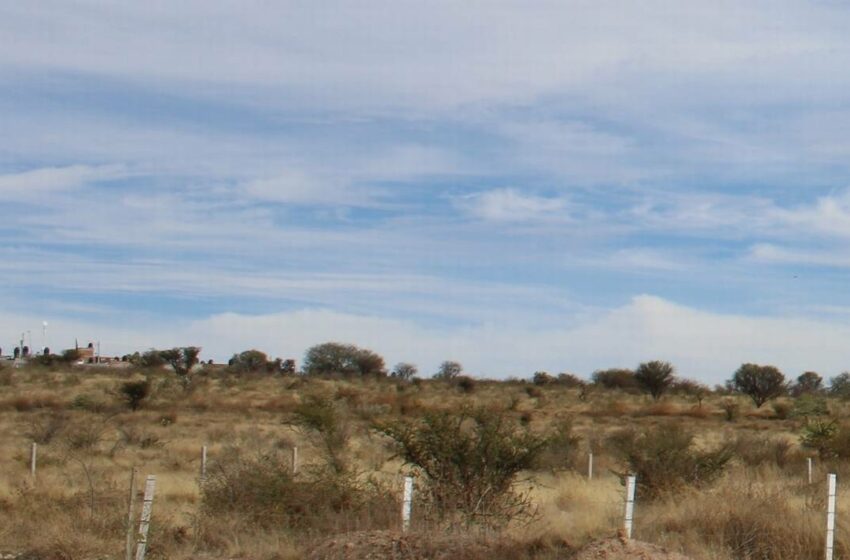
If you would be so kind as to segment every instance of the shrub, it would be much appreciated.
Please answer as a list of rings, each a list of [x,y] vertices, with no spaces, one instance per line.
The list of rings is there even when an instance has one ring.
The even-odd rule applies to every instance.
[[[837,458],[842,460],[850,458],[850,424],[839,424],[834,420],[812,420],[805,425],[801,436],[801,445],[816,450],[821,459]]]
[[[391,437],[398,452],[405,462],[417,468],[424,476],[425,491],[432,515],[443,521],[496,526],[515,518],[529,516],[532,512],[527,496],[515,492],[514,483],[519,472],[533,467],[550,441],[547,437],[532,434],[527,428],[520,428],[498,413],[480,409],[457,412],[427,412],[420,421],[390,423],[378,426],[379,431]]]
[[[224,450],[218,459],[210,464],[202,489],[202,513],[207,517],[234,515],[252,525],[268,529],[282,527],[303,531],[326,532],[336,530],[335,523],[346,522],[351,523],[355,517],[370,517],[381,529],[391,526],[396,516],[396,499],[390,492],[373,482],[359,483],[354,475],[334,475],[326,470],[307,472],[305,476],[293,477],[289,459],[283,454],[276,452],[246,456],[240,449],[231,447]]]
[[[151,385],[149,380],[127,381],[120,386],[119,391],[122,398],[131,410],[135,411],[139,409],[143,401],[149,397],[151,390]]]
[[[350,435],[348,429],[337,408],[331,399],[316,395],[309,395],[303,402],[296,406],[290,423],[308,433],[314,440],[328,466],[335,472],[339,474],[346,472],[348,467],[345,455]]]
[[[725,398],[720,402],[720,407],[724,412],[726,420],[730,422],[736,420],[740,413],[740,405],[735,399],[731,398]]]
[[[720,476],[733,456],[732,447],[725,445],[711,451],[701,451],[695,447],[693,434],[674,424],[655,427],[640,433],[633,429],[624,429],[609,437],[607,444],[626,472],[619,473],[622,478],[628,472],[637,476],[639,493],[646,497],[655,498],[662,494],[676,492],[687,486],[703,486],[711,483]]]
[[[532,380],[533,384],[540,386],[548,385],[555,382],[555,378],[546,372],[544,371],[539,371],[534,373]]]
[[[475,379],[469,376],[460,376],[455,379],[456,385],[460,391],[469,394],[473,393],[475,389],[476,385]]]

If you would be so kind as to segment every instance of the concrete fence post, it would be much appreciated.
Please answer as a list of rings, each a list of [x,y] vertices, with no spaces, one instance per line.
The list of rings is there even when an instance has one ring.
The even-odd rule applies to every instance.
[[[592,480],[593,476],[593,452],[589,452],[588,455],[588,469],[587,476],[588,480]]]
[[[833,560],[835,520],[836,486],[836,474],[828,474],[828,491],[827,514],[827,527],[825,553],[825,560]]]
[[[156,475],[148,475],[146,479],[142,510],[140,519],[135,560],[144,560],[150,523],[156,484]]]
[[[133,515],[135,503],[135,482],[137,471],[138,470],[134,467],[131,471],[129,490],[128,505],[126,524],[125,560],[133,560],[133,547],[134,541],[133,537],[134,523]]]
[[[624,521],[624,530],[626,538],[631,540],[632,534],[633,524],[634,506],[636,486],[636,478],[633,474],[626,477],[626,497]]]
[[[36,474],[37,464],[37,445],[34,441],[31,445],[30,462],[30,471],[31,477],[35,478]]]
[[[406,476],[404,480],[404,487],[402,505],[402,532],[408,532],[410,527],[411,515],[413,496],[413,486],[414,480],[412,476]]]

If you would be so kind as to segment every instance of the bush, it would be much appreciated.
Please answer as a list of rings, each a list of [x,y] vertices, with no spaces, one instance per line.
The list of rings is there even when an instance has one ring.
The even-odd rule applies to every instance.
[[[391,438],[400,456],[424,475],[425,492],[431,515],[442,521],[497,526],[516,518],[528,517],[532,512],[527,497],[514,491],[514,483],[519,472],[534,467],[549,442],[547,437],[534,435],[526,428],[521,429],[501,414],[480,409],[475,411],[465,410],[457,413],[441,412],[427,412],[420,421],[388,423],[377,428]]]
[[[433,378],[446,381],[450,381],[460,376],[463,372],[463,367],[459,362],[453,361],[443,361],[440,366],[437,373],[433,374]]]
[[[348,466],[345,455],[350,435],[348,428],[332,400],[318,395],[309,395],[303,402],[296,406],[290,424],[300,428],[313,438],[322,455],[325,462],[333,471],[339,474],[347,472]]]
[[[633,429],[622,430],[609,437],[607,444],[625,471],[619,474],[623,479],[628,472],[637,476],[639,494],[649,498],[658,498],[661,494],[677,492],[688,486],[698,487],[710,484],[722,474],[733,455],[731,446],[725,445],[711,451],[701,451],[695,447],[693,434],[676,425],[662,425],[640,433]]]
[[[122,398],[131,410],[135,411],[139,409],[143,401],[150,395],[151,389],[150,380],[127,381],[121,385],[119,391]]]

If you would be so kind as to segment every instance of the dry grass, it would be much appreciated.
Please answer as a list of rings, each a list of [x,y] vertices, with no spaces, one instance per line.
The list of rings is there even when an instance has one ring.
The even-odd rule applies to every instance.
[[[343,414],[351,438],[347,456],[361,482],[370,479],[389,488],[400,488],[401,465],[382,438],[369,428],[375,420],[419,416],[425,411],[453,411],[469,405],[497,410],[542,432],[569,418],[579,441],[573,460],[576,470],[549,470],[522,475],[539,513],[529,526],[507,528],[507,535],[527,544],[565,541],[576,547],[596,537],[615,535],[621,523],[623,488],[611,469],[617,467],[602,445],[608,436],[624,426],[640,428],[675,422],[696,430],[698,444],[709,448],[720,442],[739,442],[735,467],[711,488],[637,506],[636,537],[686,552],[697,559],[770,558],[813,558],[822,556],[825,465],[818,464],[817,485],[803,485],[805,453],[798,447],[799,421],[778,419],[770,406],[756,412],[744,399],[736,399],[741,415],[729,423],[722,408],[725,397],[709,397],[699,406],[683,398],[669,397],[655,404],[641,396],[597,390],[581,401],[577,389],[555,385],[537,386],[479,381],[470,393],[448,384],[254,377],[240,378],[214,374],[201,378],[188,396],[165,372],[153,375],[152,394],[137,413],[128,411],[115,392],[131,374],[119,371],[32,372],[3,370],[0,427],[5,436],[0,445],[0,549],[33,552],[44,558],[118,557],[123,548],[128,478],[131,468],[159,476],[150,549],[153,558],[188,558],[201,553],[255,559],[300,558],[307,543],[303,534],[283,526],[263,527],[239,515],[203,516],[198,480],[201,445],[208,445],[211,462],[230,448],[283,451],[298,445],[302,470],[321,466],[323,455],[313,439],[284,422],[310,394],[330,398]],[[350,519],[335,517],[323,531],[387,528],[395,514]],[[846,555],[850,542],[849,495],[839,500],[838,554]],[[39,444],[39,469],[35,481],[28,474],[29,445],[35,439]],[[595,451],[595,479],[587,481],[584,467],[588,449]],[[850,404],[830,403],[834,414],[841,419],[850,414]],[[837,466],[840,477],[848,467]]]

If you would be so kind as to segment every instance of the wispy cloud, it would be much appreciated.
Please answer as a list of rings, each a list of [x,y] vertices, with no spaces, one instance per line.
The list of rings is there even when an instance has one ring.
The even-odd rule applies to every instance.
[[[122,164],[96,166],[88,165],[74,165],[62,167],[47,167],[0,175],[0,199],[9,200],[42,196],[46,194],[74,190],[89,184],[128,177],[129,172]]]
[[[547,221],[554,220],[565,221],[569,219],[566,200],[559,198],[544,197],[523,193],[513,188],[501,188],[463,196],[457,199],[457,203],[461,208],[472,216],[479,219],[497,222],[514,222]]]

